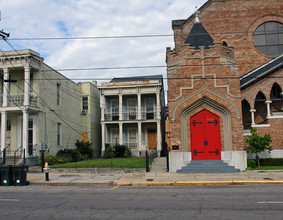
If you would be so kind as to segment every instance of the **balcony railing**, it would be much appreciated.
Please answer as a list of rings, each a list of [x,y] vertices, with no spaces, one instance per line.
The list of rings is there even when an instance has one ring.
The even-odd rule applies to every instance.
[[[157,119],[157,111],[142,111],[141,114],[141,119],[144,120],[152,120]],[[138,112],[136,111],[126,111],[128,112],[123,112],[122,117],[123,117],[122,120],[138,120]],[[118,113],[114,112],[116,113],[105,113],[104,116],[104,120],[107,121],[119,121],[119,113],[117,112]]]
[[[8,106],[23,106],[24,100],[24,95],[12,95],[8,96],[8,104],[9,102]],[[38,107],[37,104],[37,98],[39,97],[32,95],[30,95],[30,106],[33,107]],[[3,95],[1,95],[1,106],[3,106]]]

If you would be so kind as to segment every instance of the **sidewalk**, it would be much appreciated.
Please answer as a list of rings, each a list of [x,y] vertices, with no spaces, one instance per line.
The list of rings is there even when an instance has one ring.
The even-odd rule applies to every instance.
[[[128,173],[121,171],[119,172],[116,170],[112,172],[103,173],[89,172],[89,170],[84,171],[84,169],[74,170],[70,172],[66,169],[60,172],[51,169],[49,173],[49,181],[45,181],[45,173],[38,172],[34,173],[28,172],[27,179],[30,185],[54,185],[58,186],[79,185],[85,186],[96,185],[126,186],[146,186],[155,185],[159,186],[170,185],[223,185],[246,184],[283,184],[283,170],[253,171],[245,171],[237,173],[197,173],[185,174],[162,172],[154,172],[146,173],[143,171],[137,171],[132,173]]]

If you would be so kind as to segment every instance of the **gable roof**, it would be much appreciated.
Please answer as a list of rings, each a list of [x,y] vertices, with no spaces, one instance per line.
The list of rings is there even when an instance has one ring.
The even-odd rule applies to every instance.
[[[283,64],[283,55],[281,55],[277,57],[264,64],[249,72],[241,77],[240,78],[240,87],[241,89],[257,80],[258,79],[263,77],[275,70],[279,68],[282,68]]]
[[[212,38],[200,22],[195,22],[190,33],[189,34],[185,42],[186,43],[193,47],[194,45],[195,49],[199,49],[200,46],[204,46],[207,49],[210,47],[208,46],[212,46],[214,41],[213,40]]]
[[[110,83],[115,82],[126,82],[141,81],[158,80],[160,82],[164,81],[163,80],[163,76],[161,75],[150,75],[146,76],[142,76],[130,77],[125,77],[113,78],[110,82]]]

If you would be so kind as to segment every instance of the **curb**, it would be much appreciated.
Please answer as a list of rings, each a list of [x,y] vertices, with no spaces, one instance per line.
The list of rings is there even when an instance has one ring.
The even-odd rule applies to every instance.
[[[280,181],[186,181],[166,182],[117,182],[116,185],[119,186],[177,186],[196,185],[235,185],[262,184],[283,184],[283,180],[278,180]]]

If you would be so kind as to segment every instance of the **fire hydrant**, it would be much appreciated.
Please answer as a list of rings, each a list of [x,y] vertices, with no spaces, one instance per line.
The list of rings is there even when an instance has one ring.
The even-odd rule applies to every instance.
[[[44,168],[43,168],[45,172],[45,180],[48,181],[49,181],[49,170],[50,168],[48,166],[48,162],[45,162]]]

